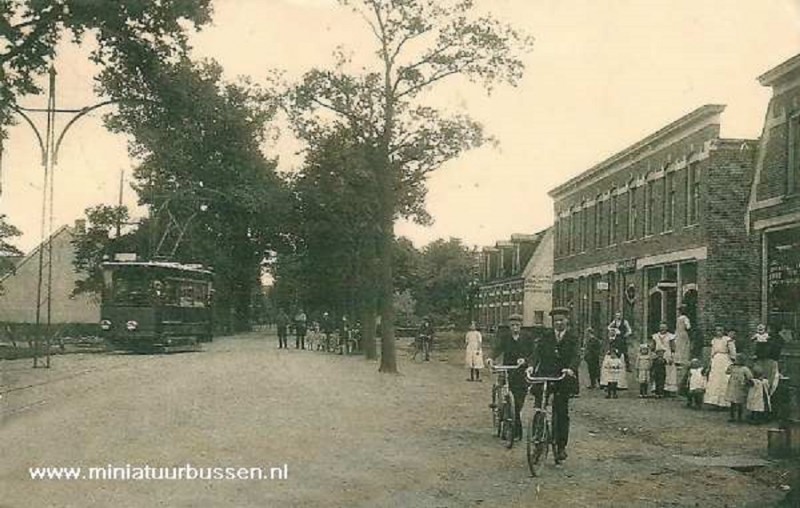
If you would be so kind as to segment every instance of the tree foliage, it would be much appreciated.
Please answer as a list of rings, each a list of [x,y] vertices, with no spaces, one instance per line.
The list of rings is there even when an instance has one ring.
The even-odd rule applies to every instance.
[[[17,228],[8,222],[5,214],[0,214],[0,277],[9,271],[13,269],[14,265],[9,258],[21,256],[22,252],[12,243],[12,239],[22,234]],[[0,287],[1,292],[3,287]]]
[[[201,262],[213,267],[217,276],[216,302],[221,310],[221,320],[237,328],[248,325],[253,294],[258,289],[261,266],[279,232],[277,227],[285,217],[283,186],[275,171],[275,162],[267,158],[260,149],[267,125],[275,110],[274,102],[257,87],[247,82],[230,83],[223,80],[221,67],[213,61],[195,62],[183,57],[173,63],[160,60],[157,54],[142,54],[135,63],[105,69],[100,77],[101,91],[120,102],[119,111],[107,119],[110,129],[131,135],[130,154],[140,162],[134,173],[140,204],[149,206],[153,216],[151,242],[147,256],[166,256],[178,261]]]
[[[409,217],[423,223],[430,221],[424,207],[427,176],[447,161],[490,140],[479,123],[464,115],[447,115],[421,101],[427,93],[450,77],[461,76],[482,85],[489,91],[498,83],[517,84],[523,73],[521,54],[530,47],[531,39],[489,16],[475,16],[473,0],[339,0],[362,17],[374,36],[377,62],[373,68],[355,74],[347,71],[348,60],[341,55],[334,70],[315,69],[305,74],[291,95],[290,111],[297,134],[312,144],[344,125],[360,143],[374,148],[374,158],[371,166],[376,183],[376,194],[380,207],[374,221],[379,234],[377,254],[379,299],[383,324],[381,371],[396,372],[393,329],[393,277],[394,221],[399,216]]]
[[[118,0],[113,2],[78,0],[0,0],[0,140],[5,127],[11,120],[11,114],[20,97],[41,92],[37,80],[53,62],[58,41],[68,32],[76,42],[82,42],[88,32],[97,43],[92,53],[92,60],[105,66],[117,65],[123,60],[128,60],[139,51],[145,50],[165,60],[185,52],[187,45],[187,26],[200,27],[211,20],[211,0]]]
[[[456,237],[448,240],[437,239],[423,248],[420,258],[419,286],[415,294],[417,300],[418,312],[422,315],[432,315],[436,323],[450,323],[465,324],[468,318],[468,287],[473,277],[474,259],[469,249]]]
[[[114,254],[122,252],[138,252],[145,240],[143,230],[138,228],[128,232],[124,235],[118,235],[121,226],[127,224],[130,220],[128,208],[124,206],[96,205],[85,210],[85,217],[86,225],[83,231],[75,231],[72,242],[74,248],[75,256],[73,263],[76,272],[83,277],[76,280],[72,296],[85,293],[99,297],[103,287],[103,279],[101,265],[104,260],[113,259]]]

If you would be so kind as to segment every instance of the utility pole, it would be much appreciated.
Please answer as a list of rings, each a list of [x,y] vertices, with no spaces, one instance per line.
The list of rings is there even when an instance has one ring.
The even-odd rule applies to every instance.
[[[56,69],[51,65],[49,71],[48,103],[46,109],[14,107],[14,109],[33,130],[41,152],[41,163],[44,174],[44,181],[42,191],[42,199],[39,255],[35,313],[36,335],[34,346],[33,368],[39,367],[39,359],[41,351],[41,338],[45,337],[45,367],[50,368],[50,351],[52,312],[52,239],[54,220],[54,172],[57,162],[58,151],[66,133],[75,122],[90,112],[103,106],[117,102],[112,100],[105,101],[79,109],[56,109]],[[33,121],[27,113],[46,113],[46,129],[44,139]],[[56,114],[68,113],[73,115],[63,128],[58,136],[56,136]],[[42,308],[45,304],[46,308],[43,325]],[[45,273],[45,255],[47,259],[47,269]]]

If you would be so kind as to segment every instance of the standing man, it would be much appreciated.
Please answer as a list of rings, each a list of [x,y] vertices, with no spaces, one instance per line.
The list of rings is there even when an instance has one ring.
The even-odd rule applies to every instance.
[[[547,377],[559,377],[562,373],[567,376],[564,380],[552,384],[553,435],[556,446],[556,463],[563,462],[567,457],[566,449],[569,438],[569,401],[572,395],[577,393],[577,379],[575,375],[578,369],[580,358],[579,352],[580,341],[576,333],[568,327],[569,308],[558,307],[549,312],[553,319],[553,334],[542,337],[536,345],[534,356],[534,376]],[[537,398],[542,396],[540,387]]]
[[[532,359],[535,347],[535,341],[530,337],[522,337],[521,332],[522,316],[518,314],[513,314],[508,318],[510,334],[502,338],[497,349],[494,353],[494,364],[502,357],[502,365],[511,366],[523,366]],[[527,392],[527,385],[523,367],[509,373],[509,386],[515,400],[515,438],[522,439],[522,425],[520,415]]]
[[[595,389],[600,383],[600,367],[602,346],[600,339],[597,338],[592,327],[588,327],[585,333],[583,346],[584,356],[587,363],[590,381],[588,388]]]
[[[302,308],[297,312],[294,318],[295,331],[296,339],[296,349],[305,349],[305,338],[307,327],[307,317]]]
[[[325,351],[330,351],[330,340],[334,330],[334,325],[333,321],[328,312],[324,312],[321,318],[321,330],[325,337],[324,346]]]
[[[287,330],[289,323],[289,318],[285,312],[281,309],[280,309],[276,318],[276,323],[277,333],[279,341],[279,348],[288,348],[287,341]]]
[[[425,318],[422,322],[419,332],[419,336],[421,340],[427,342],[427,348],[424,348],[425,356],[424,360],[429,362],[429,356],[433,341],[435,331],[430,318]]]

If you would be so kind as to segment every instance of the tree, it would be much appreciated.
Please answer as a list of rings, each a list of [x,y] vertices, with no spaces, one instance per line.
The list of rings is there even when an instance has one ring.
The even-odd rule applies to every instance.
[[[394,222],[398,216],[410,217],[423,222],[429,219],[424,211],[425,184],[427,175],[464,151],[481,145],[489,140],[478,123],[464,115],[446,116],[441,112],[420,102],[427,92],[451,77],[460,76],[479,82],[489,90],[498,82],[517,83],[524,72],[520,54],[530,47],[531,40],[508,26],[488,16],[474,17],[474,0],[340,0],[341,4],[352,7],[365,21],[375,37],[378,61],[376,68],[356,75],[346,73],[347,60],[341,57],[335,70],[313,70],[307,73],[293,92],[291,113],[296,132],[304,139],[312,141],[325,134],[324,112],[335,114],[334,125],[347,125],[363,145],[371,147],[371,161],[380,208],[375,221],[378,234],[377,257],[377,285],[382,325],[380,372],[397,372],[394,335],[393,270]]]
[[[120,225],[129,223],[129,210],[124,206],[97,205],[86,209],[85,214],[87,224],[84,231],[75,233],[72,242],[75,252],[73,264],[76,273],[83,275],[83,279],[76,279],[72,295],[87,293],[98,297],[102,294],[103,280],[101,265],[104,260],[113,259],[115,253],[126,252],[140,253],[145,243],[145,229],[137,228],[123,235],[117,234]]]
[[[8,223],[5,215],[0,213],[0,277],[14,268],[14,264],[10,260],[11,257],[21,256],[22,252],[15,246],[11,243],[11,239],[20,235],[21,233],[16,227]],[[0,293],[3,288],[0,285]]]
[[[152,209],[152,241],[149,256],[168,256],[176,261],[204,263],[213,267],[216,277],[215,307],[218,323],[237,329],[246,329],[250,324],[254,294],[260,291],[261,266],[279,232],[278,226],[286,216],[284,186],[275,171],[275,162],[260,152],[267,124],[276,109],[261,90],[247,82],[229,83],[222,80],[222,68],[214,61],[194,62],[183,56],[173,62],[161,60],[157,53],[133,48],[138,58],[125,58],[116,66],[106,68],[100,76],[101,91],[120,103],[118,113],[107,117],[107,124],[113,131],[128,133],[132,138],[128,151],[140,162],[134,173],[140,203]]]
[[[418,312],[422,315],[433,315],[436,321],[443,321],[462,324],[466,323],[468,317],[467,312],[468,290],[473,274],[474,261],[469,249],[458,238],[451,238],[447,241],[440,239],[430,243],[421,251],[420,286],[415,294],[418,304]]]
[[[88,31],[93,35],[97,44],[91,55],[94,61],[103,65],[115,65],[125,55],[134,55],[132,48],[146,48],[166,60],[187,50],[186,28],[191,25],[199,27],[210,21],[211,13],[210,0],[164,0],[153,2],[138,0],[119,0],[112,2],[77,0],[0,0],[0,142],[5,136],[5,128],[10,122],[19,97],[42,92],[35,80],[45,73],[55,57],[56,45],[66,31],[70,32],[76,42],[80,43]]]

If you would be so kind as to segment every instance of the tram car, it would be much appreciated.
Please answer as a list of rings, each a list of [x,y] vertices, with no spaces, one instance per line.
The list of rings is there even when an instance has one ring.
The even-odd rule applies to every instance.
[[[110,346],[116,349],[138,352],[171,352],[199,350],[199,343],[212,340],[212,314],[213,272],[199,265],[160,261],[114,261],[102,263],[103,281],[100,328],[102,335]]]

